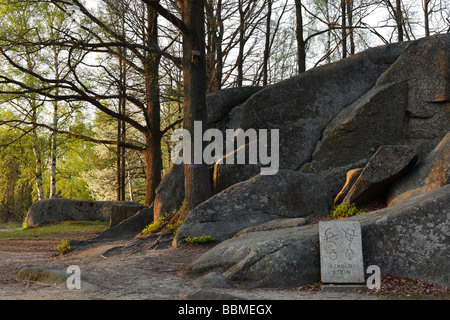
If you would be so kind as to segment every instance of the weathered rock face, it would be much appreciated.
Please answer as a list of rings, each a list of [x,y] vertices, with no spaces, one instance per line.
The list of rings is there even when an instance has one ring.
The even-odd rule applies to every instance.
[[[259,175],[247,181],[232,186],[199,205],[193,210],[178,231],[173,243],[182,243],[184,238],[206,235],[222,240],[229,238],[244,228],[261,224],[268,221],[283,218],[294,218],[308,216],[324,216],[328,214],[331,203],[331,199],[327,185],[324,179],[316,175],[287,170],[281,170],[277,175],[269,176]]]
[[[249,287],[293,287],[317,282],[320,278],[320,265],[318,233],[318,225],[309,225],[301,227],[271,231],[246,233],[241,236],[227,240],[219,244],[181,271],[183,276],[191,278],[197,278],[213,271],[221,273],[229,281]]]
[[[144,208],[144,206],[130,205],[126,205],[120,204],[122,205],[116,205],[112,206],[110,216],[110,228],[115,226],[126,220],[134,215],[139,211]]]
[[[347,219],[360,221],[362,230],[363,254],[365,269],[370,265],[378,265],[383,273],[413,278],[420,278],[433,283],[449,286],[450,264],[448,258],[450,251],[448,244],[450,204],[450,186],[445,186],[413,199],[407,200],[401,204]],[[252,232],[222,242],[185,268],[182,272],[183,276],[195,278],[211,272],[220,272],[227,280],[250,287],[291,287],[313,283],[320,280],[320,266],[318,225],[314,224],[300,227],[272,231]]]
[[[342,110],[363,95],[373,87],[377,79],[395,61],[406,44],[395,44],[370,49],[338,62],[312,69],[298,76],[267,87],[252,96],[243,104],[236,109],[229,123],[228,128],[255,129],[280,129],[280,169],[298,170],[309,159],[316,143],[320,138],[323,130],[332,119]],[[246,166],[229,164],[225,162],[215,171],[222,176],[229,176],[228,171],[235,175],[238,180],[223,186],[215,186],[219,191],[230,185],[250,178]]]
[[[403,47],[400,43],[370,49],[338,62],[313,69],[298,76],[268,87],[251,97],[243,106],[240,127],[245,130],[250,128],[257,129],[280,129],[280,168],[285,169],[296,170],[309,159],[315,144],[327,124],[343,109],[367,92],[375,83],[378,78],[398,57]]]
[[[167,213],[171,214],[174,210],[178,210],[181,206],[182,202],[185,197],[184,176],[184,166],[172,164],[168,171],[164,177],[156,190],[156,194],[154,204],[154,217],[155,221],[159,218],[164,216],[166,212]]]
[[[255,86],[251,86],[247,87],[240,87],[221,90],[213,93],[207,96],[207,121],[209,125],[217,123],[225,119],[232,109],[237,106],[243,103],[254,94],[263,89],[263,87]]]
[[[351,169],[365,166],[371,155],[380,145],[393,144],[410,145],[417,149],[420,160],[424,158],[439,142],[449,130],[450,116],[450,93],[448,63],[450,55],[450,38],[447,34],[423,39],[409,43],[395,62],[378,80],[376,85],[362,97],[339,113],[324,130],[322,138],[316,145],[310,162],[302,167],[302,171],[317,173],[325,177],[331,186],[333,196],[340,191],[345,180],[345,174]]]
[[[225,161],[230,155],[229,153],[222,158],[223,164],[219,161],[215,164],[213,174],[213,188],[215,193],[222,191],[231,186],[239,182],[247,180],[255,176],[261,172],[261,164],[259,163],[254,164],[236,165],[227,165]],[[245,152],[245,159],[249,159],[249,152],[250,150],[247,145],[243,145],[232,153],[235,159],[237,158],[237,153],[242,151]]]
[[[230,113],[254,94],[263,89],[263,87],[255,86],[234,88],[217,91],[207,96],[207,123],[209,127],[215,127],[224,132],[230,117]],[[173,163],[157,188],[154,204],[154,219],[156,220],[161,217],[166,213],[171,213],[181,207],[184,197],[185,190],[184,187],[184,169],[183,165],[175,165]],[[256,173],[248,178],[252,178]]]
[[[342,203],[349,204],[353,203],[360,204],[386,196],[388,186],[397,178],[412,168],[417,160],[417,154],[414,148],[409,146],[393,146],[389,145],[380,147],[370,160],[344,198]]]
[[[242,235],[246,233],[255,232],[284,229],[297,227],[305,225],[309,222],[307,218],[288,218],[286,219],[282,219],[272,220],[262,224],[243,229],[236,234],[235,237]]]
[[[418,278],[441,285],[450,286],[450,259],[450,249],[448,240],[450,231],[449,219],[450,209],[450,186],[448,185],[403,202],[369,214],[361,215],[359,219],[363,230],[363,252],[366,265],[377,265],[381,268],[382,272],[412,278]]]
[[[91,201],[83,200],[61,199],[45,199],[34,204],[30,207],[27,213],[27,227],[34,226],[46,223],[51,223],[69,220],[80,221],[110,221],[111,214],[113,206],[121,205],[134,206],[140,208],[144,208],[144,206],[138,203],[130,202],[108,201]]]
[[[416,194],[420,194],[430,190],[442,187],[450,183],[450,133],[447,134],[434,150],[422,161],[418,164],[410,171],[402,177],[396,180],[390,188],[386,198],[388,204],[401,195],[410,192],[402,198]]]
[[[351,169],[364,167],[372,156],[381,145],[387,145],[394,141],[400,141],[402,133],[402,120],[405,114],[407,87],[402,83],[397,85],[377,86],[368,93],[338,114],[324,130],[322,140],[318,142],[312,155],[312,161],[303,167],[300,171],[318,173],[326,178],[332,189],[332,194],[336,194],[342,187],[347,172]]]
[[[134,215],[125,220],[118,224],[106,230],[101,233],[96,237],[88,241],[109,240],[128,240],[133,239],[137,235],[146,227],[153,222],[153,206],[152,206],[142,209]]]

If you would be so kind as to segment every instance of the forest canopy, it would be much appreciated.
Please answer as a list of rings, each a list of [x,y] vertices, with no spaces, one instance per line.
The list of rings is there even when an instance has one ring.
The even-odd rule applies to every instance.
[[[265,86],[290,78],[317,66],[343,59],[373,46],[414,39],[439,33],[450,33],[450,4],[444,0],[206,0],[202,1],[142,0],[100,0],[96,1],[60,0],[35,1],[29,0],[0,0],[0,221],[21,220],[29,207],[35,201],[55,197],[98,200],[124,200],[152,204],[160,180],[171,165],[171,152],[175,143],[169,139],[173,131],[182,127],[189,129],[194,121],[205,121],[205,95],[227,88],[246,86]],[[186,198],[191,199],[192,205],[209,197],[207,167],[189,172],[194,177]]]

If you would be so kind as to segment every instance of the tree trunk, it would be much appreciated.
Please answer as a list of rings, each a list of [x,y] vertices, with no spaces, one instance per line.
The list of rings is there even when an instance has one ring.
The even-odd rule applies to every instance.
[[[119,145],[117,148],[117,201],[126,201],[126,148]],[[127,52],[125,47],[121,47],[119,50],[119,59],[118,63],[119,75],[119,93],[121,96],[119,99],[118,113],[125,116],[126,114],[126,101],[125,99],[127,83],[127,73],[125,61]],[[120,142],[126,142],[126,125],[125,121],[118,119],[117,136],[117,140]],[[120,31],[123,37],[125,37],[125,7],[122,3],[118,16],[120,24]]]
[[[327,31],[326,50],[326,60],[328,64],[331,63],[331,31],[330,18],[329,0],[326,0],[325,2],[326,10],[325,14],[327,23],[328,31]]]
[[[125,149],[125,156],[127,167],[127,172],[129,187],[129,201],[134,201],[133,186],[133,181],[131,167],[130,162],[127,156],[127,152]]]
[[[50,193],[49,198],[54,198],[56,195],[56,174],[57,152],[57,143],[56,141],[57,135],[54,131],[51,135],[51,165],[50,188]],[[58,126],[58,102],[54,100],[53,104],[54,108],[53,113],[53,129],[57,130]],[[58,95],[58,87],[56,90],[56,95]]]
[[[145,153],[146,159],[146,205],[149,206],[153,203],[156,193],[156,189],[161,181],[162,164],[161,141],[162,137],[160,125],[161,121],[160,114],[161,110],[160,101],[159,74],[160,55],[149,53],[147,58],[147,62],[144,66],[145,70],[145,74],[147,115],[147,124],[148,132],[146,135],[146,149]],[[147,31],[147,39],[149,47],[158,44],[157,12],[151,7],[147,5],[147,18],[148,22]]]
[[[117,148],[117,201],[125,201],[125,163],[126,165],[125,152],[126,148],[119,145]],[[118,120],[118,138],[117,136],[119,142],[125,142],[126,138],[126,131],[125,122],[121,120]],[[119,99],[119,114],[125,114],[125,103],[124,99]]]
[[[37,196],[37,200],[40,201],[44,199],[43,182],[43,174],[41,156],[39,150],[38,141],[38,137],[36,127],[33,131],[33,137],[32,148],[35,159],[35,180]],[[33,108],[31,116],[32,116],[32,121],[37,122],[37,112],[36,107],[33,101]]]
[[[239,9],[240,24],[239,27],[239,51],[237,65],[238,72],[237,79],[237,86],[242,88],[243,84],[243,64],[244,60],[245,38],[245,13],[243,9],[243,5],[244,5],[242,0],[239,0]]]
[[[395,18],[397,26],[398,36],[398,40],[399,42],[403,42],[404,38],[403,27],[403,17],[401,5],[401,0],[396,0],[396,5]]]
[[[267,11],[266,24],[265,45],[264,55],[263,62],[263,84],[265,87],[268,83],[268,64],[269,60],[270,40],[271,26],[272,4],[273,0],[267,0]]]
[[[429,26],[429,4],[430,0],[424,0],[424,15],[425,31],[425,35],[426,37],[430,35]]]
[[[346,17],[346,8],[347,10],[346,0],[341,0],[341,16],[342,14],[341,21],[341,25],[342,45],[342,57],[343,59],[347,57],[347,36]]]
[[[350,55],[354,55],[355,53],[354,31],[353,26],[353,0],[347,0],[347,19],[349,32],[350,40]]]
[[[162,160],[161,153],[161,139],[152,136],[147,138],[147,147],[145,152],[146,164],[146,205],[149,206],[153,203],[156,193],[156,189],[161,181]]]
[[[204,24],[204,5],[203,1],[197,0],[184,0],[183,9],[183,21],[189,29],[189,33],[183,35],[183,66],[184,88],[184,129],[189,131],[192,137],[194,137],[194,121],[201,121],[204,131],[206,126],[206,67],[204,35],[205,35]],[[192,210],[196,206],[207,199],[212,196],[209,176],[209,170],[202,157],[201,163],[194,163],[194,144],[191,142],[191,164],[185,164],[185,198],[188,210]]]
[[[216,16],[217,30],[218,35],[215,43],[216,47],[216,57],[217,61],[216,63],[215,78],[214,83],[215,81],[215,86],[214,90],[217,91],[222,88],[223,66],[223,52],[222,47],[224,32],[224,27],[222,19],[222,0],[219,0],[217,4],[217,12]]]
[[[304,38],[303,33],[303,26],[302,5],[301,0],[296,0],[295,2],[296,14],[296,32],[297,48],[298,70],[298,74],[302,73],[306,71],[306,51]]]

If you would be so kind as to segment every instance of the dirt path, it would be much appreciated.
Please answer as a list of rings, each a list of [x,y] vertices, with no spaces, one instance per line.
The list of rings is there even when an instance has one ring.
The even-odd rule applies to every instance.
[[[225,293],[241,299],[274,300],[335,299],[375,299],[377,297],[354,293],[314,292],[299,291],[295,289],[256,289],[234,288],[196,288],[190,280],[181,278],[177,274],[184,266],[206,252],[208,248],[197,247],[193,246],[179,249],[172,248],[167,245],[155,248],[154,243],[141,243],[137,248],[135,242],[126,241],[90,246],[83,250],[77,250],[62,257],[53,250],[60,241],[52,239],[33,239],[0,242],[0,299],[54,300],[101,299],[114,300],[119,299],[124,300],[174,300],[183,299],[196,290],[212,290],[216,293],[221,294]],[[24,283],[16,280],[17,272],[24,267],[42,267],[65,272],[70,265],[76,265],[80,267],[82,280],[96,286],[98,290],[69,290],[65,285],[44,285],[33,283]]]

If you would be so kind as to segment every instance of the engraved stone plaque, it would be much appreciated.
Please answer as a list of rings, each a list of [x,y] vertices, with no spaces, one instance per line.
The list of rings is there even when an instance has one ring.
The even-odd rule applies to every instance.
[[[361,229],[359,221],[320,221],[319,226],[320,256],[321,268],[321,279],[323,284],[359,284],[365,282],[362,249]]]

